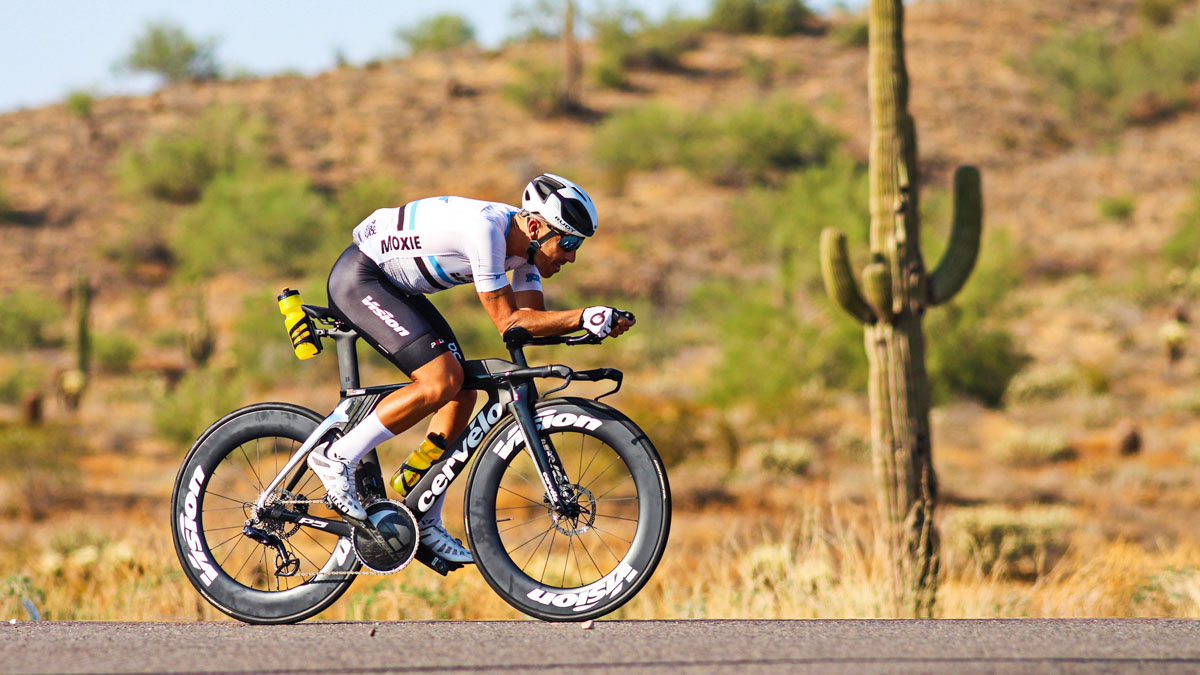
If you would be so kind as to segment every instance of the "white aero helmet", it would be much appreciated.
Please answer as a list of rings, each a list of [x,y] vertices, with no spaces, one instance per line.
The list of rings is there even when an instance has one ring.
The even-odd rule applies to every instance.
[[[598,221],[596,208],[591,198],[580,186],[569,180],[553,174],[546,173],[534,178],[525,188],[522,201],[522,208],[546,219],[552,227],[563,233],[586,237],[592,236],[595,232]]]

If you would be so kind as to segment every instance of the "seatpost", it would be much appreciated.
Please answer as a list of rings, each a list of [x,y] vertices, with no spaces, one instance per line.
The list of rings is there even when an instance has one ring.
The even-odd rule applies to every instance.
[[[337,353],[340,387],[343,392],[360,387],[359,363],[355,344],[359,336],[353,332],[347,332],[330,329],[326,331],[326,335],[334,339]]]

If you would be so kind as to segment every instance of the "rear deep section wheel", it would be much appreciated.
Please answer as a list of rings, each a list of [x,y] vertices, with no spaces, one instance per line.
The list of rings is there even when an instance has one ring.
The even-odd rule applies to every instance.
[[[254,502],[322,419],[310,410],[287,404],[269,402],[232,412],[209,428],[191,449],[177,478],[172,499],[172,532],[179,559],[190,582],[212,604],[230,616],[251,623],[292,623],[313,616],[333,603],[350,585],[359,566],[350,541],[320,526],[320,519],[339,520],[340,516],[322,503],[326,490],[303,461],[268,500],[271,515],[256,516]]]
[[[662,556],[670,530],[670,494],[661,460],[646,435],[618,411],[591,400],[562,398],[539,402],[536,412],[541,435],[557,452],[574,498],[564,509],[553,509],[517,426],[511,419],[494,430],[484,442],[471,474],[466,491],[467,535],[479,569],[492,588],[511,605],[527,615],[550,621],[580,621],[608,614],[627,602],[646,584]]]

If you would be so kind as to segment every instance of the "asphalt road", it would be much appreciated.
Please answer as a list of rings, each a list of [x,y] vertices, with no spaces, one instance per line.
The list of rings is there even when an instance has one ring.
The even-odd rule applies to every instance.
[[[959,620],[921,621],[814,620],[810,621],[599,621],[589,630],[580,625],[531,622],[310,622],[289,626],[250,626],[232,622],[176,623],[24,622],[0,625],[0,673],[152,672],[157,673],[221,672],[290,673],[483,672],[509,670],[520,672],[630,672],[1013,673],[1200,672],[1200,620]]]

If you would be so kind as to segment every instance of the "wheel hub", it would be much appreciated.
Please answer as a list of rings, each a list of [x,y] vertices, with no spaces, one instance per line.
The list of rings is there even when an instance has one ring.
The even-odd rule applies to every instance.
[[[571,487],[575,498],[568,504],[564,514],[552,513],[555,528],[561,533],[568,536],[576,536],[581,535],[591,529],[596,519],[596,502],[593,493],[586,488],[573,484]]]

